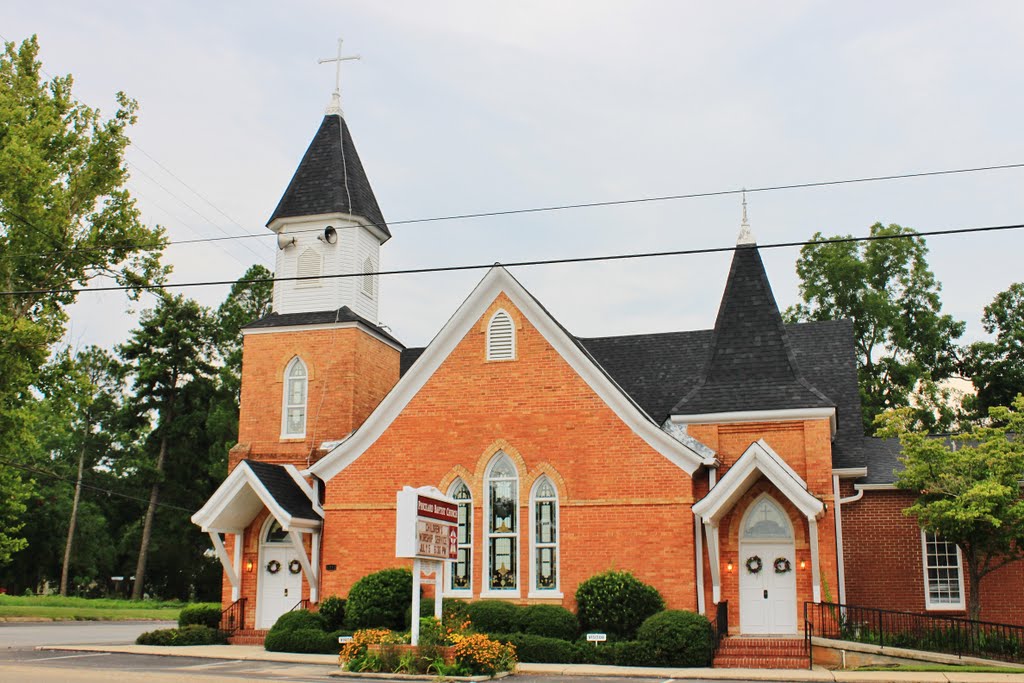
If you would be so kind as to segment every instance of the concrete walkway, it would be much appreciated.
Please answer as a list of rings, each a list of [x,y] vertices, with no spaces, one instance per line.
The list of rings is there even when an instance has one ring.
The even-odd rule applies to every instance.
[[[835,671],[819,668],[807,670],[741,669],[686,668],[685,669],[607,666],[579,664],[555,664],[521,663],[518,668],[518,673],[597,677],[636,677],[679,680],[694,679],[733,681],[759,681],[843,683],[1024,683],[1024,674],[975,673],[959,672],[897,672]],[[133,645],[57,645],[37,648],[44,650],[80,651],[191,657],[228,660],[267,661],[315,665],[320,664],[335,669],[339,666],[337,655],[304,654],[269,652],[258,646],[216,645],[169,647]]]

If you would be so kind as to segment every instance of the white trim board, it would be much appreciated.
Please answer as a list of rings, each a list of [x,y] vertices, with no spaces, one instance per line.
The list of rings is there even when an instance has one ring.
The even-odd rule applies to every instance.
[[[671,415],[670,420],[677,424],[714,424],[748,422],[774,422],[822,419],[829,418],[831,437],[835,437],[837,427],[836,420],[836,410],[833,406],[828,408],[811,408],[753,411],[735,411],[701,414],[693,414]]]
[[[633,432],[653,449],[691,476],[706,461],[703,457],[662,430],[623,392],[521,285],[502,267],[494,266],[485,276],[427,347],[414,365],[399,381],[361,426],[308,470],[326,482],[350,465],[378,439],[428,381],[500,294],[504,293],[512,303],[578,375]]]
[[[234,469],[211,496],[201,509],[191,516],[191,521],[200,526],[204,532],[215,531],[227,531],[234,532],[247,526],[261,509],[257,502],[267,509],[286,531],[293,529],[308,530],[318,529],[323,522],[319,519],[314,520],[294,517],[284,509],[270,493],[246,462],[242,461]],[[253,511],[250,517],[247,510],[243,515],[248,520],[236,520],[226,525],[220,524],[222,517],[238,501],[240,496],[245,496],[247,488],[255,494],[257,501],[248,500],[243,503]],[[300,477],[295,483],[304,482],[300,487],[308,495],[309,486]]]
[[[244,329],[242,331],[243,336],[273,333],[302,332],[355,328],[360,329],[379,341],[399,351],[404,350],[404,346],[383,336],[364,323],[356,321],[343,321],[335,323],[317,323],[293,325],[284,325]]]

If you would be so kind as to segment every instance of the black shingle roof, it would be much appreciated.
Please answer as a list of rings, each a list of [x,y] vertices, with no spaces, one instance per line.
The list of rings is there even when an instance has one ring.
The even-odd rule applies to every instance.
[[[283,466],[246,459],[242,460],[254,473],[270,494],[292,517],[311,520],[317,520],[321,518],[314,510],[311,502]]]
[[[744,411],[831,407],[836,404],[807,380],[797,363],[756,246],[740,246],[735,252],[710,344],[710,354],[695,383],[688,393],[680,395],[672,413],[683,415]]]
[[[275,312],[243,326],[243,329],[253,329],[320,324],[355,322],[362,324],[402,347],[402,344],[389,333],[379,326],[354,312],[347,306],[342,306],[341,308],[334,310],[280,314]]]
[[[346,123],[340,115],[330,114],[325,116],[285,192],[269,220],[268,225],[279,218],[297,217],[328,213],[345,213],[363,218],[380,229],[387,237],[391,236],[358,155]]]

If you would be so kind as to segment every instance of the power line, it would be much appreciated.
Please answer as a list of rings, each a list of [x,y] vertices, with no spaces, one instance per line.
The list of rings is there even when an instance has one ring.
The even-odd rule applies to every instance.
[[[193,287],[296,281],[305,281],[342,278],[451,272],[488,269],[498,264],[505,268],[628,260],[661,257],[695,255],[731,252],[743,247],[729,246],[692,249],[580,257],[520,261],[503,263],[473,264],[352,273],[323,274],[316,276],[302,276],[203,281],[141,285],[6,291],[0,291],[0,296],[7,296],[139,290],[152,290]],[[760,249],[792,248],[813,245],[876,241],[1015,230],[1024,228],[1024,224],[963,228],[883,235],[832,238],[817,240],[782,242],[758,245]]]
[[[55,480],[64,481],[70,483],[76,483],[76,479],[65,477],[56,473],[38,468],[18,464],[4,460],[0,460],[0,464],[32,473],[38,475],[45,476]],[[133,496],[106,488],[96,486],[82,482],[81,486],[88,489],[128,499],[134,501],[148,504],[150,499]],[[157,506],[164,507],[190,513],[194,511],[193,510],[171,504],[157,501]]]
[[[496,217],[589,208],[593,208],[738,195],[744,193],[759,193],[846,185],[983,172],[1024,168],[1024,162],[1018,163],[893,174],[744,188],[602,201],[500,210],[484,212],[446,215],[390,221],[390,226]],[[256,238],[274,238],[272,233],[253,234],[248,232],[244,235],[237,235],[164,241],[164,246],[205,243]],[[137,243],[110,246],[130,247],[147,251],[161,250],[163,246]],[[345,226],[341,229],[359,227],[381,227],[371,222],[361,222],[354,226]],[[320,229],[296,230],[289,234],[319,233]],[[216,227],[220,228],[179,199],[178,200]],[[82,249],[105,249],[102,247],[81,247]]]

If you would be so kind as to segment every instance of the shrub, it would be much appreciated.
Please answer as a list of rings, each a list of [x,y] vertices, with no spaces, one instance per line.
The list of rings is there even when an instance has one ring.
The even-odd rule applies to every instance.
[[[179,628],[195,624],[204,625],[214,629],[219,628],[222,611],[221,606],[216,604],[199,604],[195,605],[190,605],[182,609],[179,614],[178,623]]]
[[[368,645],[380,645],[384,646],[397,644],[405,642],[403,638],[388,629],[364,629],[356,631],[353,635],[353,639],[342,647],[339,656],[343,669],[349,671],[380,671],[385,663],[381,661],[381,657],[368,652]],[[389,657],[394,654],[394,648],[382,647],[381,654]],[[393,672],[393,667],[388,670]]]
[[[338,643],[336,635],[316,628],[298,628],[285,630],[270,631],[264,639],[264,648],[269,651],[299,653],[332,654],[339,652],[341,647]]]
[[[652,648],[648,643],[636,641],[619,641],[595,644],[588,642],[575,642],[575,654],[577,663],[625,666],[655,666],[655,658]]]
[[[525,634],[529,634],[568,641],[574,641],[579,631],[579,626],[577,618],[572,612],[560,606],[539,604],[525,607],[520,611],[520,631]]]
[[[468,604],[467,609],[472,628],[479,633],[514,633],[520,631],[522,609],[513,603],[501,601],[476,601]]]
[[[518,660],[523,662],[546,663],[573,663],[576,659],[576,648],[572,642],[557,638],[521,633],[492,636],[497,640],[514,646]]]
[[[358,580],[350,590],[345,606],[345,622],[347,627],[353,629],[381,627],[399,630],[404,629],[406,612],[411,603],[412,587],[412,575],[410,570],[405,568],[395,568],[381,571],[366,576]]]
[[[454,637],[453,651],[456,662],[463,666],[473,675],[493,675],[498,672],[514,670],[516,662],[516,654],[515,647],[506,643],[501,643],[486,636],[479,634],[459,635]]]
[[[337,596],[332,595],[321,601],[317,612],[323,617],[326,629],[332,631],[341,628],[344,622],[345,610],[345,600]]]
[[[175,629],[162,629],[140,634],[136,639],[136,643],[142,645],[173,646],[206,645],[213,644],[225,644],[227,640],[226,634],[218,630],[204,625],[194,624]]]
[[[304,610],[295,610],[281,615],[271,628],[269,633],[273,633],[287,631],[292,631],[302,629],[311,629],[327,632],[326,621],[322,615]]]
[[[646,618],[664,609],[664,601],[658,591],[625,571],[608,571],[596,575],[581,583],[576,592],[577,612],[581,629],[585,631],[598,631],[607,633],[610,639],[628,640],[634,638],[636,631]]]
[[[461,624],[470,619],[469,610],[469,603],[464,600],[445,598],[442,605],[442,619],[445,625],[452,625]]]
[[[709,666],[713,652],[712,630],[709,620],[705,617],[696,613],[682,610],[667,610],[649,617],[639,628],[637,638],[640,642],[645,643],[652,649],[655,662],[657,666],[700,667]]]

